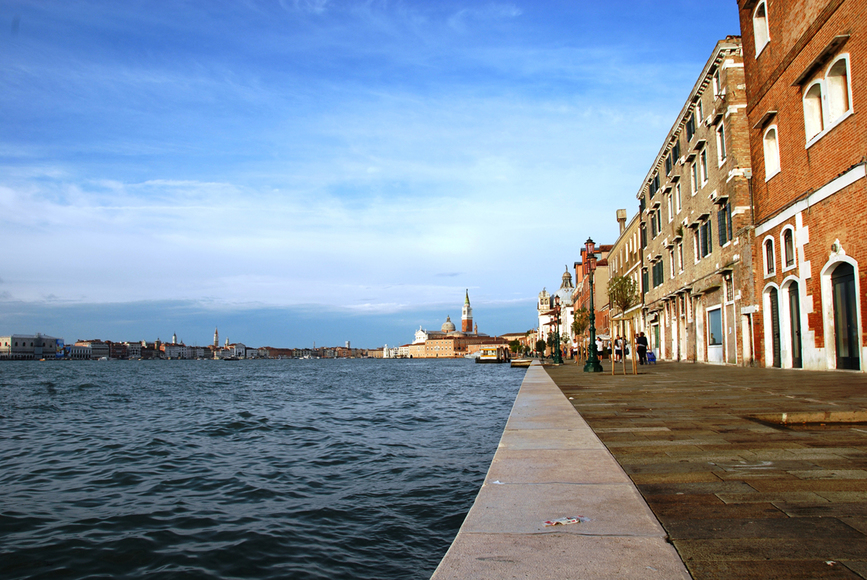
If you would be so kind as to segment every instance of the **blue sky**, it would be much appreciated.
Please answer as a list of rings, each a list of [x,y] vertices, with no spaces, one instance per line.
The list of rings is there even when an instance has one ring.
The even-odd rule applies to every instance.
[[[274,0],[100,1],[0,2],[0,245],[0,334],[41,332],[65,338],[165,339],[175,332],[188,344],[210,342],[215,325],[232,340],[255,346],[375,345],[409,342],[416,327],[439,328],[447,314],[458,320],[465,290],[469,289],[479,330],[492,334],[527,330],[535,325],[535,298],[542,287],[557,288],[565,265],[572,266],[586,237],[610,244],[617,236],[615,209],[635,210],[638,187],[717,40],[739,32],[734,0],[531,2]]]

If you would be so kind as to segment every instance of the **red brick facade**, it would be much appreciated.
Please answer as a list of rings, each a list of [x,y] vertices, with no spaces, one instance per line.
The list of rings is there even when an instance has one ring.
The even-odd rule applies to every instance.
[[[858,121],[867,111],[867,3],[862,0],[739,0],[747,88],[752,166],[752,187],[755,227],[753,252],[756,305],[741,310],[751,318],[757,359],[763,366],[800,367],[818,369],[850,368],[863,370],[866,312],[863,290],[867,273],[867,244],[864,234],[867,223],[867,124]]]

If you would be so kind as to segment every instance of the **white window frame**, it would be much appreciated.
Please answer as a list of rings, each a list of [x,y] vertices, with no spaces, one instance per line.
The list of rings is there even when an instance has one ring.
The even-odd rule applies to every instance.
[[[682,210],[682,201],[681,184],[678,182],[675,187],[676,214],[679,214]]]
[[[850,66],[850,61],[848,53],[843,53],[833,60],[827,68],[825,74],[825,82],[827,91],[828,109],[828,121],[832,126],[837,124],[845,116],[852,111],[851,71]],[[845,78],[846,78],[844,99],[846,99],[847,107],[835,113],[831,110],[833,97],[838,91],[832,90],[836,88],[830,81],[830,76],[831,70],[843,61],[845,62]]]
[[[727,154],[727,150],[725,142],[725,135],[724,122],[720,122],[716,129],[717,150],[718,156],[718,167],[721,167],[726,162]]]
[[[772,236],[766,236],[763,241],[761,248],[764,265],[764,278],[774,277],[776,273],[776,260],[775,241]],[[769,243],[770,244],[771,250],[771,256],[772,262],[769,263],[768,258],[768,253],[767,249]]]
[[[752,18],[754,39],[755,43],[755,53],[757,58],[762,53],[764,49],[770,42],[768,9],[766,0],[762,0],[757,5],[753,12]],[[758,14],[760,9],[763,9],[765,15],[759,16]]]
[[[690,169],[691,195],[694,196],[698,192],[699,188],[699,180],[698,159],[692,162]]]
[[[708,148],[704,147],[699,154],[701,174],[701,187],[703,188],[707,183],[709,179],[709,170],[707,156],[707,149]]]
[[[763,143],[765,174],[765,181],[767,182],[781,171],[779,139],[779,130],[775,124],[768,127],[763,134]],[[774,134],[773,141],[773,147],[769,147],[768,135],[772,130]],[[769,158],[773,160],[773,164],[768,163]],[[773,155],[768,155],[770,151]]]
[[[804,117],[805,134],[808,146],[818,139],[825,130],[824,116],[824,84],[822,79],[818,79],[808,85],[802,96],[802,101]]]
[[[803,103],[806,143],[805,148],[809,148],[835,127],[854,113],[853,108],[850,55],[846,53],[841,53],[835,57],[825,69],[823,75],[809,83],[802,96],[802,105]],[[840,93],[837,86],[829,81],[830,71],[842,61],[845,61],[846,80],[845,95],[848,107],[844,110],[834,111],[832,119],[833,93]],[[808,95],[817,85],[819,94],[818,103],[813,95],[808,102]],[[809,118],[814,118],[813,122],[809,124]],[[815,120],[816,115],[819,119]]]
[[[797,258],[797,250],[795,232],[793,227],[790,225],[784,227],[780,233],[781,261],[782,271],[785,272],[794,269],[797,265],[798,261]],[[787,257],[787,250],[785,240],[785,236],[787,232],[791,232],[792,240],[791,256],[792,260],[792,265],[786,265]]]
[[[668,192],[667,197],[667,201],[668,209],[667,207],[668,215],[668,219],[669,223],[673,221],[674,214],[673,207],[673,194]]]

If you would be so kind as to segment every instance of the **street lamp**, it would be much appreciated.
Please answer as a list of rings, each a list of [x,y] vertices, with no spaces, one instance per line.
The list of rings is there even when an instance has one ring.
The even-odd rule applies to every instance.
[[[596,345],[595,309],[594,302],[594,274],[596,267],[595,244],[590,237],[585,244],[585,257],[584,261],[589,280],[590,296],[589,321],[590,342],[589,349],[589,356],[584,367],[584,372],[602,372],[603,370],[599,360]]]
[[[554,336],[552,351],[552,364],[563,364],[563,361],[561,351],[559,327],[560,325],[561,309],[559,300],[559,296],[555,297],[554,320],[554,331],[553,338]]]

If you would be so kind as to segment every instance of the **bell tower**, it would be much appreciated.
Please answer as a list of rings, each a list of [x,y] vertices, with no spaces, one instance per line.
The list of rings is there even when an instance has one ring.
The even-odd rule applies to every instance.
[[[473,333],[473,326],[472,309],[470,305],[470,301],[468,295],[468,288],[466,292],[465,302],[462,309],[462,317],[461,332],[466,333]]]

